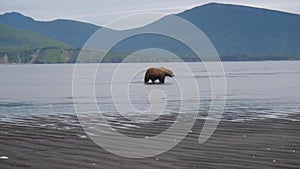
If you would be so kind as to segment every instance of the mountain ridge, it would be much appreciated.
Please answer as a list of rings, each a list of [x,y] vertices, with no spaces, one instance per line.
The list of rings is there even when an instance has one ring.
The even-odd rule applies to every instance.
[[[212,2],[210,3],[205,4],[198,6],[196,6],[181,12],[174,14],[176,15],[187,12],[191,10],[195,10],[196,9],[210,6],[227,7],[239,8],[243,10],[247,9],[248,10],[260,11],[265,12],[265,11],[278,13],[291,15],[300,16],[300,14],[294,13],[283,11],[272,9],[267,8],[257,7],[242,5],[235,4],[229,3],[222,3]]]
[[[213,43],[221,55],[237,55],[238,53],[250,55],[270,55],[274,54],[281,55],[285,55],[290,52],[294,54],[300,54],[299,48],[295,46],[299,42],[300,36],[299,29],[300,31],[300,15],[287,13],[273,10],[267,10],[260,8],[254,8],[245,6],[220,4],[216,3],[212,3],[197,7],[190,10],[177,14],[177,16],[184,18],[194,24],[206,34]],[[264,46],[266,50],[261,49]],[[232,52],[228,51],[232,49]],[[289,51],[286,54],[285,51]]]
[[[50,21],[37,21],[29,17],[19,13],[15,12],[11,12],[0,15],[0,23],[13,27],[30,31],[35,32],[56,40],[60,41],[69,45],[74,48],[78,48],[83,46],[84,42],[96,31],[101,27],[93,24],[81,22],[73,20],[62,19],[58,19]]]
[[[300,15],[281,11],[272,10],[261,8],[256,8],[240,5],[213,3],[195,7],[174,15],[178,16],[192,23],[205,33],[217,50],[222,60],[230,61],[265,60],[291,60],[300,59],[300,49],[297,44],[300,44]],[[17,27],[25,28],[53,39],[66,43],[74,48],[81,47],[91,35],[101,27],[92,24],[70,20],[62,19],[58,19],[51,21],[36,21],[31,18],[15,12],[0,15],[0,23],[13,25]],[[179,48],[177,43],[166,40],[161,41],[150,37],[148,40],[153,47],[161,47],[167,49],[175,50],[178,54],[188,61],[193,61],[190,57],[188,51],[182,48]],[[142,49],[148,47],[142,43],[143,38],[133,41],[128,42],[135,42],[135,44],[128,43],[128,46],[116,48],[116,53],[129,53],[135,49]],[[162,21],[162,18],[150,24],[156,24]],[[116,30],[111,30],[112,34]],[[115,61],[121,61],[119,58]],[[12,19],[14,17],[17,19]]]

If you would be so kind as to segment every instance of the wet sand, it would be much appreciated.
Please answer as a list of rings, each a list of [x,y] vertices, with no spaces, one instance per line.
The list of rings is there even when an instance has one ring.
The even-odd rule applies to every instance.
[[[0,122],[0,156],[8,157],[8,159],[0,159],[0,168],[6,169],[15,168],[36,168],[50,169],[57,168],[61,169],[102,168],[131,168],[193,168],[263,168],[299,168],[300,164],[300,121],[276,119],[250,120],[252,121],[238,122],[222,121],[215,132],[209,140],[202,145],[197,142],[203,121],[197,120],[192,130],[182,142],[169,151],[160,155],[154,157],[141,159],[132,159],[116,156],[104,150],[91,141],[76,121],[76,117],[71,115],[66,116],[40,117],[35,117],[16,122]],[[155,131],[164,127],[156,125],[149,129],[144,129],[139,133]],[[125,128],[123,132],[127,132]]]

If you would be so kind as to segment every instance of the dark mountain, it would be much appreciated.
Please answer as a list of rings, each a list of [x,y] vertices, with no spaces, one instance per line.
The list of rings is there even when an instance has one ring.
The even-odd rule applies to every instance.
[[[27,30],[41,34],[53,39],[60,41],[71,46],[75,48],[84,46],[83,45],[86,41],[94,32],[101,27],[95,25],[76,21],[68,20],[63,20],[61,19],[47,22],[43,21],[36,21],[31,18],[15,12],[11,13],[7,13],[0,16],[0,23],[16,28]]]
[[[241,55],[254,56],[258,56],[262,57],[267,56],[287,56],[291,57],[296,56],[300,57],[300,15],[264,9],[235,5],[212,3],[193,8],[177,15],[189,21],[201,29],[209,38],[215,46],[221,56],[236,56]]]
[[[287,60],[300,59],[300,15],[265,9],[256,8],[237,5],[211,3],[201,6],[176,14],[178,16],[187,20],[195,25],[203,31],[208,37],[216,48],[222,60],[231,60],[235,61],[240,60]],[[81,47],[92,34],[101,27],[95,25],[69,20],[56,20],[47,22],[37,21],[17,13],[7,13],[0,16],[0,23],[21,29],[32,31],[63,42],[75,48]],[[148,34],[131,37],[124,40],[112,48],[112,53],[106,61],[109,62],[119,62],[130,53],[147,48],[159,48],[171,51],[186,61],[195,61],[196,57],[186,46],[167,37]],[[153,25],[163,23],[165,18],[159,20],[142,28],[136,29],[146,29]],[[125,33],[132,30],[121,31],[108,30],[108,33]],[[169,27],[169,29],[176,29],[176,27]]]
[[[218,52],[222,60],[232,61],[263,60],[289,60],[300,59],[300,15],[292,14],[283,12],[243,6],[212,3],[201,6],[176,14],[178,16],[187,20],[202,30],[206,34],[213,44]],[[152,48],[159,48],[170,51],[177,55],[182,59],[186,61],[197,61],[197,57],[188,47],[173,39],[168,37],[151,34],[144,34],[131,37],[124,40],[111,49],[115,54],[111,56],[113,62],[119,62],[127,55],[123,53],[132,53],[143,49]],[[135,29],[136,31],[145,30],[152,26],[163,25],[162,23],[172,16],[166,16],[157,21],[150,24],[144,27]],[[176,25],[166,25],[166,29],[177,29]],[[126,30],[121,32],[125,34],[133,30]],[[122,56],[117,56],[116,53],[122,53]],[[150,55],[151,58],[158,54]],[[115,32],[110,32],[112,36]]]

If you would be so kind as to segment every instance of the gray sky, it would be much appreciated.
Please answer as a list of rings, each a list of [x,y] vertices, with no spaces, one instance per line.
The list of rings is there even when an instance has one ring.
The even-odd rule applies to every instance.
[[[217,0],[213,1],[207,0],[52,0],[48,1],[38,0],[1,0],[0,5],[0,13],[2,14],[8,12],[19,12],[27,16],[29,16],[37,20],[52,20],[60,18],[61,19],[70,19],[82,21],[100,25],[104,25],[110,21],[126,15],[147,12],[162,12],[167,14],[178,13],[187,9],[207,3],[214,2],[236,4],[258,7],[300,14],[300,0]]]

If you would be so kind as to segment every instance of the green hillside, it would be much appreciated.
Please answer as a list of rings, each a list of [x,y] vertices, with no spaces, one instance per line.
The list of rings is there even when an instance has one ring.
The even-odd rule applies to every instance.
[[[58,41],[62,42],[71,46],[74,48],[81,48],[84,44],[93,33],[97,31],[100,27],[92,24],[80,22],[79,21],[67,20],[60,19],[52,21],[37,21],[31,18],[16,12],[7,13],[0,16],[0,23],[16,28],[29,31],[34,32]]]
[[[69,46],[63,43],[43,36],[32,32],[14,28],[1,24],[0,25],[0,52],[8,52],[25,50],[42,48],[49,47],[55,47],[64,49],[66,48],[70,48]]]

